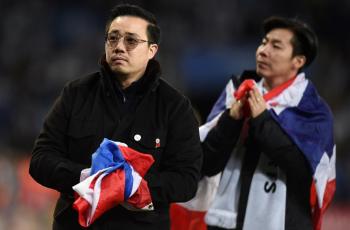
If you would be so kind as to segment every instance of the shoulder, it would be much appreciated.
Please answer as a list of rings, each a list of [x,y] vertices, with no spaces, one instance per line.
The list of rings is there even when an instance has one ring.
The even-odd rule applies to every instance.
[[[88,94],[92,92],[95,88],[99,87],[100,83],[101,76],[99,72],[95,72],[78,78],[74,80],[70,81],[66,83],[63,89],[63,96],[73,97],[77,95],[81,95],[84,97]]]
[[[306,88],[302,99],[300,103],[300,107],[304,109],[302,110],[309,111],[314,111],[314,113],[318,114],[324,118],[325,119],[329,120],[333,120],[333,117],[332,112],[328,104],[327,103],[321,96],[318,92],[314,84],[309,80],[308,79],[308,84]]]
[[[333,149],[333,132],[334,120],[332,112],[329,106],[323,98],[319,94],[316,88],[310,80],[304,93],[302,100],[298,106],[298,110],[302,117],[301,121],[307,121],[303,127],[308,127],[308,131],[313,130],[317,131],[311,134],[319,139],[317,140],[322,140],[322,142],[327,144],[329,149]]]
[[[185,113],[189,112],[192,110],[192,106],[190,100],[182,93],[178,90],[172,86],[165,80],[161,78],[159,80],[159,84],[157,88],[159,99],[161,106],[167,110],[172,114]]]
[[[65,87],[66,88],[70,90],[88,89],[89,89],[92,87],[94,87],[99,84],[101,77],[100,73],[99,72],[95,72],[90,74],[89,74],[74,80],[68,82]]]
[[[102,82],[101,79],[102,75],[98,72],[93,72],[95,73],[88,74],[84,76],[71,81],[67,82],[62,91],[60,97],[60,99],[65,106],[67,111],[68,116],[80,116],[80,114],[89,114],[85,111],[89,111],[90,108],[92,108],[93,103],[98,100],[97,94],[101,87]]]
[[[185,95],[175,88],[168,83],[165,79],[161,78],[160,77],[159,82],[158,89],[159,93],[162,98],[162,100],[169,102],[181,102],[188,101],[188,99]]]

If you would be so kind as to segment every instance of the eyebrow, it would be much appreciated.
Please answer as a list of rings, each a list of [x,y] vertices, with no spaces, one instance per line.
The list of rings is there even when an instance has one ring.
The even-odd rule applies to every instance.
[[[125,32],[126,35],[137,36],[135,37],[140,37],[138,34],[129,32]],[[118,30],[113,30],[111,31],[107,34],[114,33],[120,33],[120,31]]]
[[[263,40],[269,41],[274,44],[283,44],[283,42],[281,40],[272,38],[273,39],[266,37],[264,37]]]

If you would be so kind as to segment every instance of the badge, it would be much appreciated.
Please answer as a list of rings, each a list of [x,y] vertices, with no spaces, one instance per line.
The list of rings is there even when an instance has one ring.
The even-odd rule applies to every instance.
[[[155,148],[159,148],[160,146],[160,140],[161,139],[157,138],[155,140]]]

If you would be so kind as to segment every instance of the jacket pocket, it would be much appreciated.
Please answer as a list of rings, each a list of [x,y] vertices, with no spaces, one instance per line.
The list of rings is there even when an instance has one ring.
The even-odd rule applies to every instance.
[[[68,131],[68,150],[69,158],[76,162],[90,165],[91,161],[91,156],[98,146],[98,142],[96,132],[97,134],[97,129],[94,122],[83,121],[75,119],[70,122],[70,125]]]

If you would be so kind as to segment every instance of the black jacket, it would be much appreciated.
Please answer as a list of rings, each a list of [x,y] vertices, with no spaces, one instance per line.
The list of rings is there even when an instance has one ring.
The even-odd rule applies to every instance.
[[[244,219],[251,181],[261,152],[263,152],[285,172],[287,180],[286,183],[287,188],[285,230],[292,230],[301,229],[305,230],[312,229],[311,209],[309,200],[312,177],[312,173],[308,163],[304,155],[285,133],[276,121],[271,116],[267,110],[255,118],[249,120],[249,129],[248,136],[245,142],[246,149],[244,156],[241,174],[241,187],[238,210],[237,225],[237,229],[241,229],[243,225]],[[217,126],[212,129],[208,134],[203,144],[204,161],[203,162],[203,173],[209,176],[217,174],[224,169],[231,153],[238,140],[243,124],[243,120],[235,121],[229,115],[228,109],[223,114],[219,120]]]
[[[155,211],[147,212],[130,212],[119,206],[107,212],[91,226],[91,229],[169,229],[169,203],[187,201],[195,195],[199,178],[202,161],[202,152],[199,140],[198,129],[198,124],[194,116],[189,100],[174,89],[159,77],[158,63],[152,59],[148,66],[141,85],[134,95],[133,104],[125,107],[119,91],[115,86],[112,75],[106,65],[102,65],[100,71],[83,78],[71,82],[65,87],[46,118],[41,132],[35,143],[30,166],[30,173],[35,180],[45,186],[59,191],[61,195],[57,203],[54,216],[54,229],[79,229],[77,213],[72,209],[73,195],[72,185],[78,184],[81,170],[91,166],[91,156],[105,137],[117,141],[123,142],[138,151],[151,154],[154,158],[155,162],[145,177],[150,189]],[[160,140],[156,147],[156,139]]]

